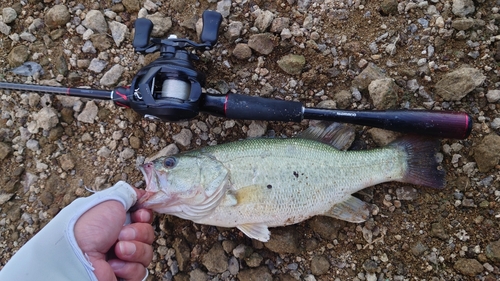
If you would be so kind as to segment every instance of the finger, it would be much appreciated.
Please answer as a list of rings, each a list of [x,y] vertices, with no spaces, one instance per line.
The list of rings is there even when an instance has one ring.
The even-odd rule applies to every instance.
[[[142,197],[146,192],[146,191],[142,189],[138,189],[134,187],[133,188],[135,191],[137,195],[137,197],[138,199]]]
[[[134,224],[127,225],[122,228],[118,236],[118,240],[123,241],[133,241],[133,240],[149,244],[153,243],[155,239],[153,227],[147,223],[132,223]]]
[[[146,275],[146,269],[143,265],[139,263],[129,262],[125,262],[121,260],[111,260],[108,261],[116,276],[125,280],[130,281],[140,281],[144,279]]]
[[[131,213],[131,219],[133,222],[152,223],[153,219],[153,214],[151,210],[145,209],[139,209]]]
[[[152,260],[153,254],[153,250],[152,245],[136,241],[120,241],[116,243],[115,249],[115,253],[118,258],[124,261],[141,263],[143,266],[147,267]]]

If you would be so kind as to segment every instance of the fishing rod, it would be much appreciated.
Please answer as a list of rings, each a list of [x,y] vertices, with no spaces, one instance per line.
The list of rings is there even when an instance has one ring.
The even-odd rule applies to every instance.
[[[131,108],[143,116],[170,122],[193,119],[201,112],[233,119],[297,122],[307,119],[341,122],[373,127],[405,133],[419,134],[442,138],[466,139],[472,130],[472,119],[467,113],[450,111],[410,110],[374,110],[370,111],[354,110],[337,110],[305,107],[300,102],[271,99],[230,93],[225,95],[211,94],[201,91],[207,79],[204,74],[196,70],[192,62],[199,59],[196,55],[189,51],[188,48],[202,51],[212,49],[217,42],[222,17],[218,12],[206,10],[202,16],[203,26],[200,38],[202,43],[198,43],[171,35],[166,39],[150,38],[153,24],[149,19],[141,18],[136,20],[133,46],[136,51],[144,54],[160,52],[160,57],[140,70],[133,79],[129,87],[118,87],[111,91],[94,89],[58,87],[0,82],[0,89],[18,90],[114,101],[115,105]]]

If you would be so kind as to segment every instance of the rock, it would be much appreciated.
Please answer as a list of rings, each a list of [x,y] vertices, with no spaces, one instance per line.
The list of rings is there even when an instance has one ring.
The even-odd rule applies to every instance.
[[[482,272],[484,269],[481,263],[475,259],[469,259],[461,258],[457,260],[457,261],[454,265],[454,269],[464,275],[469,276],[474,276]]]
[[[40,111],[34,114],[34,120],[36,120],[37,128],[41,128],[44,130],[49,130],[54,127],[59,123],[59,121],[57,113],[55,109],[51,107],[43,107]]]
[[[227,39],[232,42],[238,38],[240,37],[243,27],[243,23],[239,21],[233,21],[228,25],[227,30],[225,34],[226,39]]]
[[[330,263],[326,257],[322,255],[312,257],[310,265],[311,273],[315,275],[322,275],[327,273],[330,267]]]
[[[273,279],[271,274],[266,266],[262,266],[255,269],[249,269],[240,271],[238,275],[238,279],[241,281],[272,281]]]
[[[473,156],[477,164],[478,168],[480,172],[487,172],[498,164],[500,160],[500,136],[495,134],[491,134],[485,137],[484,137],[480,144],[473,148],[474,155]]]
[[[346,90],[342,90],[334,94],[334,99],[336,102],[338,108],[341,109],[345,109],[349,107],[350,107],[351,103],[352,95],[350,91]]]
[[[460,17],[464,17],[474,12],[475,8],[473,0],[453,0],[452,7],[452,13]]]
[[[488,102],[493,103],[498,102],[500,99],[500,90],[496,90],[496,89],[494,90],[489,90],[486,95]]]
[[[129,139],[130,146],[134,149],[137,149],[141,148],[141,140],[137,137],[135,136],[131,136]]]
[[[64,171],[68,171],[74,168],[75,166],[75,161],[74,157],[71,154],[67,153],[69,154],[64,154],[59,157],[58,156],[58,160],[59,164]]]
[[[493,262],[498,265],[500,265],[500,240],[496,240],[498,241],[491,242],[487,245],[485,251],[485,255]]]
[[[40,146],[38,141],[33,139],[31,139],[26,142],[26,148],[27,148],[32,151],[35,152],[39,150],[40,150]]]
[[[231,7],[231,0],[222,0],[218,2],[217,1],[217,6],[216,11],[218,12],[225,18],[229,16]]]
[[[114,41],[117,47],[120,47],[121,43],[125,40],[128,30],[127,26],[125,24],[115,21],[113,21],[109,23],[109,27]]]
[[[211,272],[216,273],[221,273],[227,270],[228,264],[228,260],[227,256],[226,256],[221,244],[219,242],[215,242],[211,249],[203,256],[202,261],[203,265]]]
[[[118,64],[116,64],[110,69],[106,72],[100,80],[100,85],[108,87],[113,86],[117,84],[119,80],[125,69],[124,67]]]
[[[87,13],[84,20],[82,21],[82,25],[86,27],[87,28],[91,29],[95,32],[100,33],[106,33],[108,29],[108,25],[103,14],[98,10],[91,10],[87,12]]]
[[[253,253],[253,249],[250,247],[246,245],[242,244],[240,244],[233,249],[232,253],[236,258],[240,259],[244,259],[248,257]]]
[[[418,192],[415,188],[407,186],[402,186],[404,187],[397,188],[396,191],[396,196],[398,200],[406,200],[410,201],[414,200],[418,198]]]
[[[45,25],[51,29],[56,29],[60,27],[64,26],[70,21],[71,17],[71,16],[66,5],[54,5],[53,7],[49,9],[45,15]]]
[[[247,137],[252,138],[260,137],[264,135],[266,133],[267,129],[267,122],[263,121],[252,121],[247,132]]]
[[[2,12],[3,22],[7,24],[14,22],[17,17],[17,13],[14,9],[10,7],[5,7],[7,8],[3,8]]]
[[[294,231],[293,227],[285,227],[283,228],[277,228],[273,229],[271,234],[270,239],[267,243],[264,243],[267,248],[272,251],[280,254],[293,253],[300,253],[299,245],[298,232]]]
[[[299,55],[289,54],[282,57],[277,61],[278,66],[285,72],[288,74],[293,75],[297,75],[301,73],[303,69],[306,62],[305,57],[301,55]]]
[[[398,1],[396,0],[383,0],[380,5],[380,7],[382,14],[387,15],[397,15],[398,13]]]
[[[97,58],[94,58],[90,63],[88,70],[92,71],[96,73],[100,73],[104,70],[108,63],[107,61],[101,60]]]
[[[1,193],[0,196],[0,206],[1,206],[5,203],[9,201],[15,194],[16,193]]]
[[[280,17],[274,19],[271,25],[270,31],[274,33],[281,33],[284,29],[289,27],[290,23],[290,19],[286,17]]]
[[[135,155],[135,151],[131,148],[128,147],[121,151],[119,155],[121,159],[126,160],[130,159],[131,158]]]
[[[245,263],[250,267],[256,267],[260,266],[261,261],[262,263],[263,258],[261,255],[255,252],[249,256],[249,257],[245,259]]]
[[[400,136],[400,134],[395,132],[382,129],[378,128],[372,128],[367,131],[367,132],[378,146],[381,147],[385,146],[395,140]]]
[[[234,257],[234,256],[230,258],[228,264],[228,271],[229,271],[231,275],[237,275],[239,271],[239,263],[236,257]]]
[[[378,79],[382,79],[387,78],[385,71],[379,67],[372,63],[369,63],[367,67],[357,76],[353,79],[352,86],[360,90],[361,91],[367,90],[371,82]]]
[[[257,52],[264,55],[268,55],[269,54],[273,51],[274,47],[274,42],[272,34],[268,33],[260,33],[262,34],[257,34],[251,35],[248,42],[248,46]]]
[[[94,101],[88,101],[85,106],[85,107],[79,115],[78,114],[77,120],[81,122],[93,124],[98,112],[98,108]]]
[[[452,22],[452,27],[458,30],[467,30],[473,27],[475,23],[474,19],[468,18],[460,18],[462,19],[457,19]]]
[[[345,222],[330,217],[322,216],[315,216],[309,220],[309,226],[312,230],[320,235],[323,239],[328,240],[332,240],[337,239],[339,230],[345,226]]]
[[[151,33],[151,37],[156,37],[160,38],[165,37],[172,26],[172,21],[170,17],[167,17],[160,13],[156,13],[152,15],[148,15],[145,17],[153,22],[153,29]]]
[[[449,236],[446,232],[445,228],[444,227],[440,222],[436,222],[431,224],[430,236],[438,238],[442,240],[446,240],[450,237]]]
[[[238,43],[235,47],[232,54],[238,59],[242,60],[246,60],[250,58],[252,54],[251,48],[246,44],[244,43]]]
[[[141,1],[139,0],[123,0],[122,3],[126,10],[130,13],[135,13],[139,11],[141,7]]]
[[[468,67],[463,67],[445,75],[441,80],[437,82],[434,89],[436,94],[440,96],[447,101],[458,101],[464,97],[470,92],[483,83],[486,78],[481,72],[480,70],[474,68]]]
[[[0,142],[0,160],[2,160],[6,159],[13,150],[11,146],[6,143],[2,142]]]
[[[12,67],[17,67],[21,65],[27,60],[29,55],[29,51],[27,47],[23,45],[19,45],[19,46],[14,47],[9,53],[7,57],[8,64]]]
[[[419,241],[415,243],[413,247],[410,248],[412,254],[417,257],[418,257],[425,253],[424,252],[428,250],[428,247],[421,242]]]
[[[208,274],[207,274],[200,269],[198,268],[197,268],[190,272],[189,276],[189,280],[192,281],[204,281],[209,280],[208,277],[209,277]]]
[[[177,143],[185,147],[189,146],[192,140],[193,135],[191,131],[189,129],[183,128],[180,133],[177,134],[172,136],[172,139]]]
[[[0,33],[4,34],[5,35],[9,35],[11,30],[11,27],[4,23],[5,22],[0,22]]]
[[[271,11],[267,10],[263,11],[261,11],[257,17],[254,23],[254,26],[261,32],[265,32],[269,27],[274,19],[274,15]]]
[[[162,149],[154,155],[145,159],[145,162],[151,162],[156,159],[160,157],[168,156],[173,155],[179,153],[179,151],[178,147],[174,144],[171,144]]]
[[[373,101],[375,108],[381,110],[393,108],[396,106],[398,99],[397,90],[397,86],[392,78],[385,78],[381,79],[373,80],[368,87],[369,94]]]
[[[186,271],[188,268],[189,263],[190,259],[190,249],[186,242],[182,239],[178,238],[177,237],[172,245],[172,247],[175,251],[175,257],[178,263],[179,269],[181,271]]]
[[[101,157],[106,158],[110,157],[110,156],[112,152],[108,147],[104,146],[102,147],[97,151],[97,155]]]
[[[107,34],[104,34],[98,33],[96,34],[92,34],[90,37],[91,43],[92,41],[92,46],[96,48],[97,50],[102,51],[106,51],[110,49],[113,45],[111,40]]]

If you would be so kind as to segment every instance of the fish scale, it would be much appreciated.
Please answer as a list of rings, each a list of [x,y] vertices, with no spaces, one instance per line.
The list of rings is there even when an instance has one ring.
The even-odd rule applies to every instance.
[[[248,236],[261,241],[268,241],[270,236],[269,228],[297,223],[316,215],[324,215],[356,223],[365,221],[370,215],[371,205],[350,195],[366,187],[389,181],[398,181],[438,188],[445,187],[444,174],[434,157],[440,142],[426,138],[405,137],[385,147],[371,150],[349,151],[336,150],[333,146],[344,147],[349,137],[345,137],[346,127],[330,125],[325,127],[308,129],[301,134],[301,138],[281,139],[249,139],[210,147],[157,159],[152,163],[146,163],[141,168],[146,180],[146,194],[139,200],[138,207],[149,208],[158,212],[174,215],[198,223],[226,227],[236,227]]]

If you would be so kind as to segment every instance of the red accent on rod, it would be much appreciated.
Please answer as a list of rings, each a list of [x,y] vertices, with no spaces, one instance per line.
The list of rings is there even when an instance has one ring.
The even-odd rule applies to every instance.
[[[229,95],[226,95],[224,105],[224,115],[227,116],[227,109],[228,99]]]
[[[66,95],[70,96],[70,88],[67,88],[66,91]]]
[[[128,100],[128,97],[124,94],[121,93],[117,91],[115,91],[116,94],[120,96],[123,100]]]

